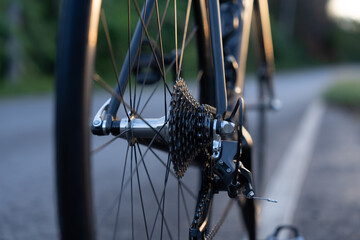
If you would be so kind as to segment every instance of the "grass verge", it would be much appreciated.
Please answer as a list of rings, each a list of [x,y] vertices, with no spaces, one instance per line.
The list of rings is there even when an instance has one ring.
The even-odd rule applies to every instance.
[[[0,84],[0,98],[4,98],[14,96],[25,96],[37,94],[46,93],[53,91],[54,87],[54,82],[51,76],[47,77],[43,77],[40,79],[36,78],[32,79],[27,79],[14,83],[1,81]]]
[[[346,80],[340,81],[331,86],[325,91],[324,95],[323,95],[326,102],[333,105],[348,107],[353,108],[360,109],[360,79],[356,80],[352,79],[348,80]]]

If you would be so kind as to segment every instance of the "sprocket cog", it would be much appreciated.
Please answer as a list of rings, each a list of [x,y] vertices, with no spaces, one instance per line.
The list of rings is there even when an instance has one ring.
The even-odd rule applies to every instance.
[[[169,128],[169,150],[170,158],[174,166],[174,170],[178,177],[182,177],[190,164],[199,154],[203,154],[210,157],[209,148],[212,144],[211,127],[214,117],[214,111],[210,106],[203,104],[202,105],[196,101],[190,93],[188,87],[182,79],[178,79],[174,86],[170,105]]]

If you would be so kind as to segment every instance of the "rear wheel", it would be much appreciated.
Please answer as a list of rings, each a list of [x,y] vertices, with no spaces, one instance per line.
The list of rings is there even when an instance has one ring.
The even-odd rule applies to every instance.
[[[199,72],[193,54],[196,48],[194,36],[198,36],[201,44],[209,44],[204,33],[205,24],[195,24],[191,21],[192,1],[180,1],[134,0],[108,4],[109,9],[101,10],[101,1],[70,1],[64,0],[60,26],[57,62],[56,87],[56,145],[58,201],[62,239],[186,239],[190,234],[194,240],[206,237],[213,193],[208,177],[211,170],[211,144],[202,126],[213,118],[213,110],[196,102],[191,96],[196,92],[196,78],[201,79],[200,99],[207,102],[214,99],[209,62],[200,61]],[[128,50],[119,72],[116,60],[120,57],[116,50],[122,50],[126,44]],[[114,25],[124,28],[122,35],[127,32],[125,38],[118,36],[111,30]],[[193,79],[188,90],[182,79]],[[93,79],[100,87],[91,93]],[[112,135],[105,137],[97,137],[90,134],[90,124],[94,135]],[[106,15],[119,16],[118,20],[107,19]],[[123,18],[124,12],[126,25],[117,23]],[[195,10],[205,9],[195,3]],[[184,136],[171,138],[176,132]],[[99,35],[97,35],[99,19],[101,19]],[[98,61],[94,61],[96,45]],[[110,100],[106,102],[106,92],[110,94]],[[206,79],[210,81],[208,87],[203,83]],[[104,54],[109,54],[109,58],[105,59]],[[91,121],[88,116],[96,116]],[[175,79],[177,87],[173,90]],[[104,102],[103,107],[95,113]]]

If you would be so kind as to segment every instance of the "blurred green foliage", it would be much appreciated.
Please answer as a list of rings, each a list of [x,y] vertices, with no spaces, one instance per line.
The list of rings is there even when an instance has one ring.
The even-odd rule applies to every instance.
[[[0,99],[5,97],[16,96],[22,96],[33,95],[34,93],[38,94],[42,94],[49,93],[54,87],[53,78],[51,75],[47,76],[44,75],[40,77],[42,78],[37,77],[33,78],[30,77],[32,76],[27,77],[26,80],[13,83],[14,82],[6,82],[4,81],[0,82]]]
[[[360,23],[348,20],[342,20],[344,21],[337,22],[334,26],[331,31],[331,40],[333,48],[336,49],[336,55],[333,61],[342,62],[349,62],[360,61]]]
[[[38,86],[38,81],[46,81],[45,86],[52,82],[51,77],[54,71],[55,63],[56,36],[57,28],[59,2],[57,0],[43,1],[3,0],[0,4],[0,80],[2,92],[9,87],[13,88],[21,82],[31,82]],[[14,61],[18,61],[21,70],[15,79],[10,79],[8,72],[12,65],[14,65]],[[12,42],[16,42],[15,48],[16,52],[16,57],[12,56],[14,53],[10,46]],[[12,82],[6,84],[3,82]],[[11,87],[12,83],[15,86]],[[16,10],[14,12],[14,5]]]
[[[58,14],[58,1],[51,0],[53,1],[22,1],[23,14],[23,24],[21,33],[21,38],[23,42],[26,59],[24,60],[28,66],[27,69],[27,73],[33,75],[51,75],[54,70],[57,26]]]
[[[6,66],[6,53],[5,49],[6,39],[9,34],[8,32],[5,10],[7,5],[7,1],[0,1],[0,81],[3,81],[4,79],[5,72]]]
[[[307,67],[316,65],[321,63],[317,59],[306,52],[306,48],[302,42],[298,39],[289,37],[281,26],[281,24],[273,18],[271,18],[271,28],[273,44],[276,70],[282,70],[293,69],[301,67]],[[253,35],[251,35],[250,38],[248,59],[247,62],[247,71],[251,72],[256,71],[258,63],[256,56],[255,44],[253,40]]]
[[[324,98],[328,103],[342,106],[360,109],[360,81],[359,79],[355,80],[353,79],[349,79],[351,80],[341,80],[336,83],[330,87],[329,88],[324,94]]]
[[[44,85],[51,86],[55,65],[57,24],[59,13],[60,0],[38,1],[10,0],[1,0],[0,7],[0,88],[7,89],[12,83],[4,83],[9,81],[8,70],[13,61],[9,52],[9,42],[14,36],[20,43],[19,50],[23,70],[18,83],[13,86],[25,81],[38,85],[44,80]],[[328,20],[324,21],[326,25],[321,33],[321,38],[305,36],[304,29],[316,33],[312,28],[311,24],[303,28],[295,27],[291,35],[286,31],[279,15],[281,9],[277,7],[282,0],[270,0],[272,34],[274,43],[274,52],[277,69],[287,69],[339,62],[360,61],[360,27],[359,23],[345,23],[346,27],[351,25],[351,29],[342,27],[344,23],[339,23]],[[128,47],[128,19],[127,12],[128,8],[127,1],[104,0],[103,4],[116,60],[116,66],[119,72]],[[114,83],[115,79],[102,24],[100,24],[96,67],[96,71],[106,80],[110,83]],[[173,1],[170,1],[166,22],[163,27],[162,33],[165,52],[170,54],[174,46],[174,20]],[[183,63],[184,77],[191,78],[196,78],[196,53],[196,42],[195,37],[186,49]],[[181,45],[187,1],[178,1],[178,49]],[[9,8],[12,3],[17,3],[20,9],[18,17],[20,20],[15,27],[9,23]],[[248,71],[254,71],[256,66],[254,46],[251,42],[248,61]],[[154,27],[149,29],[150,36],[155,40],[157,29],[156,16],[153,12],[151,23]],[[136,26],[137,13],[133,4],[131,4],[131,26],[132,32]],[[302,25],[301,17],[307,17],[311,15],[297,14],[298,18],[296,26]],[[161,16],[164,10],[164,1],[159,1],[159,10]],[[189,34],[194,24],[192,20],[187,34]],[[140,8],[145,0],[138,0]],[[312,4],[313,1],[306,0],[307,4]],[[325,7],[317,2],[317,7]],[[312,46],[311,43],[317,41],[317,45]],[[316,46],[327,46],[321,49]],[[301,0],[297,4],[305,4]],[[316,27],[321,28],[320,22]],[[145,49],[141,51],[150,51]]]

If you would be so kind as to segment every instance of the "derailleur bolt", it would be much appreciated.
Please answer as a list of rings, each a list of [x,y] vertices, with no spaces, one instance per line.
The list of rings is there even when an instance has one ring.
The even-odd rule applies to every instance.
[[[231,122],[225,121],[221,121],[220,130],[220,135],[225,135],[233,133],[235,130],[235,124]]]

